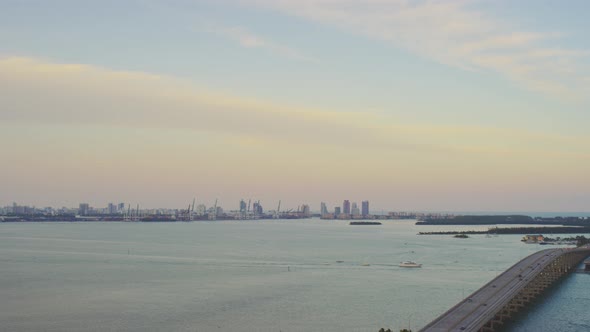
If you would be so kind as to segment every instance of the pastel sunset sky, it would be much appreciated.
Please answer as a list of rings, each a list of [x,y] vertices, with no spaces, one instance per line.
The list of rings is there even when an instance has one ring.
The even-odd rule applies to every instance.
[[[210,205],[218,198],[225,209],[236,209],[240,198],[260,200],[266,209],[274,209],[280,198],[287,209],[307,202],[316,211],[323,200],[332,208],[345,200],[370,200],[372,210],[469,211],[590,211],[590,2],[585,0],[552,1],[546,0],[181,0],[166,1],[1,0],[0,9],[0,205],[77,206],[80,201],[103,207],[107,202],[126,202],[147,207],[183,208],[197,196],[197,202]]]

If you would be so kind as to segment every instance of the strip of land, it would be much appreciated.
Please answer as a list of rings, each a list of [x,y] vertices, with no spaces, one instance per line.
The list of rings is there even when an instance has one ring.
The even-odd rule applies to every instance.
[[[459,215],[449,218],[427,218],[419,220],[415,225],[502,225],[506,224],[519,225],[551,225],[574,226],[581,226],[590,227],[590,219],[586,217],[556,217],[548,218],[534,217],[523,215]]]
[[[464,234],[468,235],[473,234],[540,234],[590,234],[590,227],[525,227],[503,228],[491,228],[486,231],[477,231],[473,230],[469,231],[444,231],[422,232],[417,233],[420,235],[451,235]]]

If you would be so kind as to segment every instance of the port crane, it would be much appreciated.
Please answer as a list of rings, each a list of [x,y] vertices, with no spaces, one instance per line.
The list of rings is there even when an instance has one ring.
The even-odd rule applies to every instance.
[[[189,210],[189,215],[188,220],[191,221],[192,221],[192,218],[194,213],[194,209],[196,198],[193,198],[192,206]]]
[[[275,219],[279,219],[280,217],[280,210],[281,200],[279,200],[278,206],[276,211],[275,218]]]
[[[216,199],[215,202],[213,209],[213,213],[211,221],[212,220],[216,220],[217,214],[217,207],[218,199]]]
[[[257,203],[257,209],[254,214],[258,217],[258,215],[259,217],[258,212],[260,208],[260,200],[258,200]]]

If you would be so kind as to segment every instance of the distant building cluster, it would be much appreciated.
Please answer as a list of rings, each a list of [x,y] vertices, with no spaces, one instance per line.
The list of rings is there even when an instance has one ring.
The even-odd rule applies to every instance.
[[[183,221],[206,220],[247,220],[270,219],[297,219],[315,217],[319,217],[323,219],[338,219],[342,220],[357,219],[414,219],[423,220],[431,218],[438,219],[447,219],[455,217],[450,214],[403,212],[394,212],[375,214],[371,214],[369,201],[365,200],[360,203],[344,200],[341,206],[336,206],[331,210],[325,202],[321,202],[319,211],[313,212],[309,204],[301,204],[294,208],[282,208],[280,200],[275,209],[265,210],[260,200],[246,200],[242,199],[238,202],[237,209],[226,211],[216,201],[211,207],[201,203],[196,205],[195,199],[184,208],[172,209],[161,208],[153,209],[140,208],[140,206],[123,203],[109,203],[103,207],[94,207],[85,202],[79,203],[77,208],[67,207],[56,208],[52,207],[45,207],[41,208],[14,204],[0,208],[0,221]]]
[[[280,200],[276,210],[265,211],[260,201],[250,201],[240,200],[238,209],[226,212],[216,201],[214,205],[209,207],[203,204],[195,205],[194,199],[192,204],[188,204],[186,208],[176,209],[140,209],[139,205],[133,206],[123,203],[108,203],[106,207],[98,208],[92,206],[88,203],[79,203],[78,208],[55,208],[49,207],[41,208],[19,205],[15,203],[9,206],[0,207],[0,221],[182,221],[205,220],[237,220],[260,219],[288,219],[311,218],[312,214],[310,206],[306,204],[299,205],[296,210],[292,208],[283,210],[280,209]]]
[[[309,204],[301,204],[294,208],[283,208],[279,200],[275,209],[265,210],[260,200],[248,200],[240,199],[235,210],[225,210],[219,205],[217,199],[212,206],[207,206],[194,200],[183,208],[173,209],[166,208],[148,209],[126,203],[109,203],[102,207],[94,207],[85,202],[79,203],[77,207],[39,207],[22,205],[15,203],[0,208],[0,222],[27,221],[127,221],[164,222],[210,220],[249,220],[272,219],[298,219],[316,217],[329,220],[374,219],[402,220],[435,221],[455,219],[461,215],[431,212],[427,213],[419,212],[391,212],[371,213],[369,200],[365,200],[360,203],[343,200],[342,205],[330,209],[325,202],[321,202],[319,210],[313,213]],[[528,217],[530,223],[537,223],[541,224],[550,223],[577,225],[589,219],[590,217],[558,217],[545,218],[541,217]],[[507,221],[513,217],[506,217]]]
[[[242,199],[239,204],[239,211],[230,211],[229,217],[239,220],[256,219],[291,219],[310,218],[312,215],[310,206],[306,204],[302,204],[297,207],[297,210],[293,209],[287,209],[281,210],[281,201],[279,201],[277,208],[273,210],[265,211],[259,200],[252,203],[250,199],[246,204],[246,201]]]
[[[125,214],[128,209],[126,209],[125,203],[114,204],[109,202],[106,208],[99,208],[97,209],[92,207],[87,203],[80,203],[78,210],[78,215],[82,216],[95,215],[110,215]]]
[[[353,219],[372,219],[376,216],[371,215],[369,209],[369,201],[362,201],[360,210],[356,202],[352,202],[352,203],[348,200],[344,200],[342,206],[342,207],[337,206],[334,208],[334,212],[329,212],[326,203],[321,202],[320,209],[320,217],[323,219],[340,219],[344,220]]]
[[[51,207],[38,208],[34,207],[19,205],[16,202],[11,205],[0,208],[0,215],[20,215],[43,214],[55,214],[67,212],[71,212],[71,209],[65,208],[56,209]]]
[[[358,204],[349,200],[344,200],[341,206],[335,206],[333,212],[330,212],[325,202],[321,202],[320,207],[320,217],[323,219],[338,219],[342,220],[357,219],[391,219],[395,220],[410,219],[422,220],[427,218],[446,219],[455,218],[454,214],[432,213],[406,212],[392,212],[377,214],[372,214],[370,211],[370,204],[368,200],[362,201],[360,209],[358,208]]]

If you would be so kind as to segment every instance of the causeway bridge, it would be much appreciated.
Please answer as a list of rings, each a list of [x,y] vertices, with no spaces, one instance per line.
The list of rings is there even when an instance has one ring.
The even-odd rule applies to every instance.
[[[420,330],[420,332],[447,332],[451,331],[462,332],[470,331],[487,332],[499,331],[504,323],[511,319],[518,311],[522,309],[556,281],[576,268],[586,257],[590,256],[590,246],[585,246],[578,248],[565,248],[541,250],[523,259],[427,325]]]

